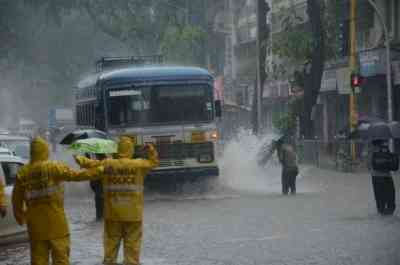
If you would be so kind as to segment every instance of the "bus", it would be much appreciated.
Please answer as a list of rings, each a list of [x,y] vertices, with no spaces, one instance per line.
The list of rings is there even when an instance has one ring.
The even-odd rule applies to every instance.
[[[221,102],[214,99],[214,80],[210,73],[205,69],[194,67],[170,66],[150,66],[146,65],[136,66],[128,66],[107,70],[101,68],[99,72],[81,81],[76,89],[76,122],[78,128],[95,128],[106,132],[113,137],[123,136],[130,136],[135,141],[135,154],[141,158],[143,145],[147,143],[153,143],[158,151],[161,165],[150,173],[149,178],[166,179],[186,178],[207,179],[211,177],[217,177],[219,173],[216,152],[218,137],[216,119],[221,116]]]

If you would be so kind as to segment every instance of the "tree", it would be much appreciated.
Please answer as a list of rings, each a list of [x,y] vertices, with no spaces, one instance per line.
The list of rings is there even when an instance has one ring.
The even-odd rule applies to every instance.
[[[284,17],[282,33],[274,36],[273,51],[282,59],[283,63],[274,67],[277,73],[276,79],[281,79],[286,78],[290,80],[291,85],[297,93],[297,97],[291,100],[289,107],[289,112],[300,119],[300,133],[306,138],[312,138],[314,132],[313,128],[312,113],[318,97],[324,68],[324,63],[328,60],[336,59],[338,56],[338,26],[340,17],[340,9],[341,1],[337,0],[327,1],[326,6],[325,1],[319,0],[307,0],[307,7],[308,21],[304,22],[295,13],[294,6],[282,11]]]
[[[1,71],[0,86],[0,91],[2,95],[0,99],[1,115],[0,119],[4,120],[11,114],[16,114],[14,121],[20,115],[34,120],[46,125],[48,107],[64,105],[71,106],[73,95],[73,88],[82,77],[94,69],[94,61],[100,57],[111,53],[117,56],[132,53],[129,48],[97,29],[85,10],[73,7],[66,7],[62,4],[52,11],[58,13],[53,16],[49,10],[48,2],[39,0],[31,3],[23,1],[0,1],[0,6],[8,9],[0,9],[1,13],[7,18],[1,25],[5,30],[0,32],[0,36],[6,41],[0,42],[0,67]],[[58,1],[50,1],[55,4]],[[58,15],[60,20],[56,21]]]
[[[258,31],[259,31],[258,35],[260,39],[260,49],[259,53],[260,59],[260,69],[262,69],[260,72],[260,77],[256,77],[261,79],[259,83],[261,87],[261,98],[258,98],[256,91],[253,93],[252,116],[253,131],[256,135],[259,131],[261,126],[257,120],[258,113],[257,108],[258,100],[262,101],[262,97],[264,88],[264,84],[267,77],[266,70],[265,72],[266,66],[266,61],[268,41],[269,34],[269,30],[266,19],[270,8],[268,4],[265,0],[256,0],[258,7]],[[256,87],[259,85],[256,79]]]
[[[20,5],[17,1],[0,1],[0,55],[0,59],[7,57],[9,53],[18,42],[18,32],[15,27],[15,24],[17,20],[16,16],[18,13]]]
[[[307,11],[311,27],[312,37],[312,47],[313,51],[310,55],[310,71],[306,68],[304,72],[304,82],[303,111],[300,116],[301,134],[308,139],[313,137],[313,129],[312,112],[315,105],[316,105],[317,99],[321,85],[322,77],[324,69],[325,57],[324,43],[325,39],[322,18],[322,3],[318,0],[307,0]]]
[[[194,3],[179,0],[171,1],[154,0],[150,1],[146,0],[138,0],[134,1],[130,0],[111,1],[105,0],[85,0],[82,4],[94,22],[107,34],[126,43],[134,49],[137,54],[151,54],[164,53],[165,57],[173,62],[180,62],[196,64],[200,62],[204,65],[204,59],[199,58],[204,54],[200,53],[204,45],[206,32],[201,26],[190,23],[190,8],[202,8]],[[196,10],[197,13],[205,10]]]
[[[179,26],[169,26],[166,30],[163,40],[161,41],[161,45],[160,49],[166,56],[167,61],[172,63],[189,64],[197,64],[199,65],[204,64],[203,55],[202,45],[206,38],[206,32],[201,29],[197,27],[189,26],[177,27]]]
[[[2,113],[24,113],[36,121],[45,122],[48,106],[72,104],[73,88],[79,79],[93,70],[94,61],[102,56],[123,56],[135,54],[163,53],[169,62],[200,65],[205,66],[205,51],[208,27],[205,20],[206,12],[202,12],[205,5],[203,1],[196,2],[184,0],[120,0],[116,1],[100,0],[0,0],[0,68],[2,73],[0,93],[10,95],[1,97]],[[14,104],[4,104],[12,101]]]

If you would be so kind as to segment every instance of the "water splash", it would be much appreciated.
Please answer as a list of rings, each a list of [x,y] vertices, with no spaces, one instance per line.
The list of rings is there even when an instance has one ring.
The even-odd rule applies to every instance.
[[[238,190],[250,192],[276,192],[280,191],[280,167],[276,158],[274,158],[264,167],[260,167],[257,163],[257,155],[263,144],[277,138],[277,135],[269,132],[262,137],[257,137],[249,130],[241,129],[236,136],[225,144],[220,160],[221,175],[220,180],[222,185]]]

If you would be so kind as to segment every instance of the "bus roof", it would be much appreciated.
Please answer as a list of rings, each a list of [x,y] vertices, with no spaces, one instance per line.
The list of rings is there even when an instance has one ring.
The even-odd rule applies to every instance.
[[[201,68],[195,67],[171,66],[147,66],[145,67],[133,67],[123,68],[106,72],[100,73],[97,75],[92,76],[80,82],[81,83],[77,86],[81,88],[96,84],[97,79],[104,82],[117,83],[131,82],[138,81],[181,81],[189,79],[206,81],[209,82],[213,80],[213,78],[210,73],[206,70]]]

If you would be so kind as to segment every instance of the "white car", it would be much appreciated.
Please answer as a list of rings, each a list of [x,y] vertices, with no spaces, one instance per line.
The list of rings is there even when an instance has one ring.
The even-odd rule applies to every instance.
[[[6,185],[5,192],[6,196],[7,208],[7,213],[6,217],[2,219],[0,217],[0,245],[3,244],[23,241],[27,239],[27,235],[26,226],[19,226],[16,222],[14,217],[12,208],[11,201],[12,192],[16,177],[17,172],[19,168],[25,164],[25,162],[22,158],[10,155],[0,155],[0,177]]]
[[[0,147],[0,156],[5,156],[3,155],[9,156],[13,156],[14,154],[12,151],[7,148]]]
[[[10,135],[1,135],[0,133],[0,147],[9,149],[10,150],[17,156],[18,156],[26,160],[30,159],[30,138],[24,136]]]

